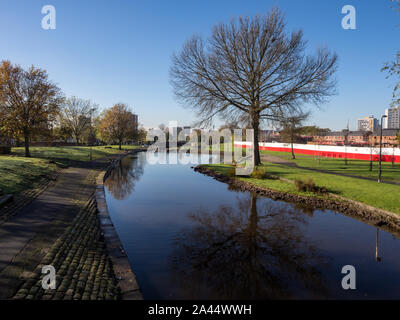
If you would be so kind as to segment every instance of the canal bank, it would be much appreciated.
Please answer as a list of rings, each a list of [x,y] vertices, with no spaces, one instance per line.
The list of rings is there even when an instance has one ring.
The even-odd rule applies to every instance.
[[[120,298],[123,300],[142,300],[143,297],[128,258],[109,214],[105,194],[104,183],[113,170],[116,170],[116,167],[120,165],[121,160],[125,157],[129,155],[144,151],[143,149],[138,149],[126,154],[122,155],[111,163],[107,169],[99,174],[96,179],[96,190],[95,195],[98,211],[98,217],[103,238],[105,243],[105,247],[112,264],[114,272],[120,291]]]
[[[242,191],[247,191],[255,193],[258,195],[272,199],[296,203],[302,206],[315,209],[332,210],[353,218],[357,219],[364,223],[381,228],[381,229],[394,234],[399,237],[400,235],[400,216],[394,213],[380,209],[330,193],[325,196],[304,196],[285,192],[281,192],[252,184],[248,182],[239,180],[205,166],[200,165],[194,168],[194,171],[204,174],[222,182],[226,183],[232,187]]]
[[[387,231],[383,228],[364,220],[326,209],[308,208],[300,203],[272,199],[257,193],[238,188],[194,171],[189,164],[168,162],[163,164],[148,158],[145,153],[139,153],[122,159],[116,169],[111,172],[105,184],[105,193],[110,216],[129,260],[134,269],[144,299],[359,299],[363,298],[380,299],[400,296],[400,258],[399,253],[400,240],[397,233]],[[342,266],[351,264],[357,269],[357,291],[341,290]],[[209,155],[202,155],[199,163],[209,163]]]
[[[93,300],[104,299],[109,300],[120,299],[125,288],[121,288],[106,246],[103,232],[100,226],[97,204],[94,194],[96,187],[96,177],[109,166],[115,156],[88,162],[77,163],[62,171],[54,185],[48,188],[21,211],[0,226],[1,241],[0,292],[0,299],[57,300]],[[50,265],[55,268],[56,276],[56,289],[43,290],[42,285],[43,274],[41,268],[46,265]]]

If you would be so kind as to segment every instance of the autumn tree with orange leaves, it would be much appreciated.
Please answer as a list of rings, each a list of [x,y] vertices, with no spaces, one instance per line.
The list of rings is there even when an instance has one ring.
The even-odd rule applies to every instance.
[[[0,64],[0,126],[3,132],[17,136],[23,135],[25,142],[25,156],[30,157],[29,147],[31,138],[33,134],[37,134],[49,128],[54,121],[59,111],[59,107],[63,98],[61,91],[58,86],[49,80],[46,70],[36,68],[33,66],[26,70],[18,65],[14,65],[9,61],[2,61]]]
[[[121,150],[121,147],[124,141],[134,136],[137,126],[135,122],[134,116],[126,104],[119,103],[115,105],[111,108],[105,111],[100,123],[100,128],[99,126],[101,137],[108,142],[117,142],[119,146],[119,150]]]

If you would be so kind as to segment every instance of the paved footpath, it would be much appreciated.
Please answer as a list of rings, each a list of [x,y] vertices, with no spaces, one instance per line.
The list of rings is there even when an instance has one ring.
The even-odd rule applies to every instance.
[[[22,281],[21,278],[28,276],[46,254],[51,246],[62,234],[65,229],[75,217],[86,202],[90,199],[95,189],[95,179],[98,173],[107,164],[108,158],[87,163],[72,166],[62,171],[58,179],[34,200],[8,221],[0,225],[0,299],[11,298]],[[119,157],[118,154],[109,158]]]

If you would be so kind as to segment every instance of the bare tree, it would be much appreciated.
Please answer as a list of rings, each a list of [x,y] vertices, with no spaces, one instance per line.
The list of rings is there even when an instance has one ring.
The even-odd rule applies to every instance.
[[[394,86],[392,97],[392,105],[395,106],[399,104],[400,104],[400,52],[399,50],[396,54],[395,59],[394,61],[385,63],[385,64],[381,70],[387,72],[387,76],[386,77],[387,79],[393,77],[397,78],[396,81],[397,81]],[[400,15],[400,0],[392,0],[390,1],[394,4],[392,8],[398,12]]]
[[[97,111],[98,105],[94,104],[89,100],[82,99],[72,96],[64,101],[60,118],[60,122],[65,126],[70,129],[72,133],[76,140],[77,144],[81,144],[83,134],[88,130],[91,125],[92,119],[93,114]]]
[[[394,3],[394,5],[395,6],[391,7],[399,13],[400,13],[400,0],[392,0],[390,1]]]
[[[336,81],[332,78],[337,66],[337,56],[326,49],[318,49],[315,55],[305,55],[306,44],[301,30],[286,35],[284,17],[279,9],[274,9],[265,16],[242,17],[227,24],[221,24],[214,27],[211,37],[205,43],[199,36],[194,36],[185,43],[180,53],[173,56],[171,71],[171,81],[176,97],[185,105],[192,106],[203,124],[210,121],[217,115],[226,120],[247,122],[254,130],[254,165],[260,164],[258,137],[260,122],[264,120],[281,120],[292,113],[300,110],[303,103],[312,103],[318,105],[334,92]]]
[[[220,206],[211,211],[200,208],[187,216],[193,223],[193,227],[181,229],[173,243],[173,250],[170,258],[172,274],[177,274],[177,284],[185,288],[190,288],[187,292],[189,298],[228,299],[285,299],[292,298],[298,288],[304,288],[303,294],[307,292],[310,296],[327,297],[327,288],[317,267],[328,262],[307,239],[302,229],[307,222],[304,210],[298,210],[291,206],[283,207],[271,202],[261,202],[254,193],[245,198],[240,198],[230,206]]]
[[[310,114],[311,113],[301,113],[297,115],[292,115],[288,117],[287,117],[280,123],[283,125],[283,129],[280,133],[282,138],[285,142],[289,142],[291,145],[291,149],[292,159],[296,159],[294,151],[294,144],[296,137],[300,134],[302,129],[301,127],[303,123],[303,122],[307,120]]]

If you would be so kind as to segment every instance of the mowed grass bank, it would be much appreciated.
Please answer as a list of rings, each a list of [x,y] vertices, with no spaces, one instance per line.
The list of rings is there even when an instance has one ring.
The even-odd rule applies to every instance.
[[[52,160],[58,162],[67,164],[71,161],[80,161],[85,162],[90,160],[90,147],[80,146],[63,146],[61,147],[31,147],[30,149],[31,157]],[[110,155],[116,154],[121,152],[116,145],[111,146],[98,146],[92,147],[92,159],[94,160],[104,158]],[[25,149],[22,147],[18,147],[16,148],[12,148],[12,153],[18,156],[23,157],[25,153]],[[122,146],[122,150],[131,150],[138,147],[136,146],[126,145]]]
[[[294,181],[297,179],[305,180],[311,178],[315,181],[316,185],[322,187],[326,187],[328,192],[378,208],[395,213],[400,214],[400,186],[387,184],[379,184],[376,182],[356,178],[337,176],[331,174],[315,172],[310,173],[310,171],[301,168],[289,167],[284,165],[269,163],[263,163],[261,169],[271,175]],[[280,180],[266,179],[256,179],[248,177],[238,177],[237,175],[236,179],[248,182],[258,186],[278,191],[310,196],[319,196],[312,193],[298,192],[294,184]],[[218,172],[228,175],[229,171],[232,166],[223,164],[204,165]]]
[[[14,194],[33,187],[44,178],[48,177],[57,169],[57,165],[51,163],[47,160],[31,158],[25,158],[6,156],[0,156],[0,188],[6,193],[10,193]]]
[[[373,161],[372,166],[372,172],[370,169],[370,161],[364,160],[347,159],[347,166],[344,159],[323,157],[319,158],[315,156],[299,154],[295,154],[297,159],[291,159],[291,152],[283,152],[260,150],[260,155],[269,155],[278,157],[286,161],[294,163],[300,167],[307,168],[316,169],[338,174],[342,174],[350,176],[354,176],[372,179],[377,179],[378,175],[379,165],[378,161]],[[400,163],[382,162],[382,181],[400,183]],[[212,150],[217,150],[224,151],[226,144],[222,143],[219,145],[214,145],[209,148]],[[242,149],[243,153],[246,151],[243,148],[231,147],[233,151]]]
[[[73,162],[86,162],[90,160],[90,148],[81,146],[69,146],[65,147],[30,147],[31,158],[24,158],[24,148],[20,147],[16,148],[12,148],[12,156],[6,155],[0,155],[0,187],[6,193],[18,193],[24,190],[34,187],[34,184],[39,182],[43,179],[50,176],[59,166],[64,167],[69,165]],[[92,154],[93,160],[103,158],[121,152],[117,146],[100,146],[92,148]],[[123,150],[130,150],[136,148],[136,146],[123,146]]]
[[[377,179],[378,175],[378,162],[374,161],[372,167],[372,171],[370,171],[370,161],[347,159],[347,166],[344,159],[320,157],[320,160],[316,157],[308,155],[296,154],[296,159],[293,160],[290,153],[263,150],[259,153],[279,157],[285,160],[295,163],[300,167],[316,169],[327,171],[332,173],[349,175],[373,179]],[[396,163],[382,162],[382,177],[383,181],[400,183],[400,164]]]

